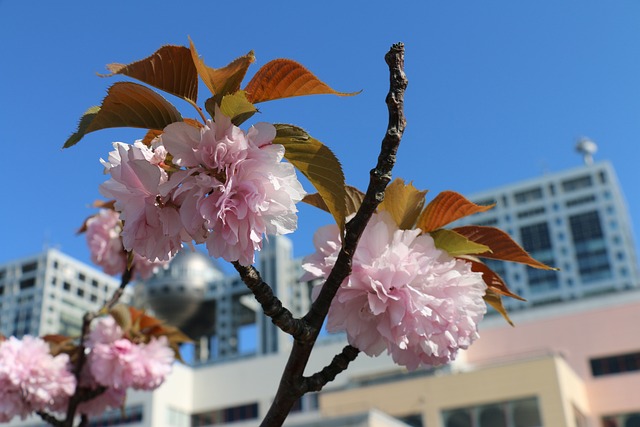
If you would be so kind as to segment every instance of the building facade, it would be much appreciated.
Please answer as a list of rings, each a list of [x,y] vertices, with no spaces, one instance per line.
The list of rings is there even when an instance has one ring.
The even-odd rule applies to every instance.
[[[524,302],[506,299],[505,304],[509,310],[571,300],[636,287],[640,282],[640,276],[632,229],[627,207],[614,170],[609,162],[600,162],[473,194],[468,198],[481,205],[496,204],[493,209],[463,219],[457,224],[464,225],[471,224],[497,227],[509,233],[536,259],[561,270],[557,271],[538,270],[522,265],[489,260],[488,264],[508,283],[512,290],[528,301]]]
[[[113,293],[119,287],[119,281],[54,249],[49,249],[37,255],[13,261],[0,265],[0,334],[21,337],[28,334],[38,336],[49,334],[79,335],[83,316],[86,311],[99,308]]]
[[[526,302],[505,301],[516,327],[510,327],[500,316],[487,316],[480,325],[480,339],[448,366],[408,373],[385,355],[372,359],[363,354],[321,392],[306,395],[296,405],[286,424],[295,427],[367,426],[460,427],[640,427],[640,281],[629,216],[612,166],[604,161],[471,195],[476,204],[496,204],[495,208],[459,222],[500,227],[521,243],[535,258],[561,269],[557,272],[538,271],[516,264],[489,263]],[[236,275],[226,275],[202,253],[184,252],[152,279],[137,288],[135,297],[158,315],[176,323],[196,338],[191,365],[176,364],[166,383],[153,393],[130,392],[125,411],[112,411],[91,422],[91,426],[122,425],[137,427],[257,426],[269,408],[291,348],[291,339],[263,316],[255,300]],[[42,286],[41,311],[63,311],[79,320],[84,306],[91,302],[94,275],[75,267],[56,251],[53,258],[46,255],[0,267],[0,286],[10,284],[13,296],[8,306],[3,294],[2,328],[47,331],[32,312],[30,321],[21,323],[16,290],[21,290],[23,299]],[[281,301],[297,316],[304,314],[310,305],[310,283],[300,283],[300,261],[292,259],[291,242],[284,237],[269,238],[256,265]],[[324,336],[314,350],[306,375],[322,370],[347,342],[343,335]],[[68,330],[72,327],[48,315],[44,323]],[[34,418],[13,424],[31,426],[44,425]],[[68,304],[77,304],[77,312],[66,312]]]

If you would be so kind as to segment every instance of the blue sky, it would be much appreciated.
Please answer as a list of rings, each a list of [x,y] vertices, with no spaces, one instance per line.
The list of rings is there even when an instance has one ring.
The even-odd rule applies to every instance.
[[[600,145],[595,159],[608,159],[614,164],[625,192],[636,232],[640,229],[640,167],[640,1],[549,0],[518,2],[511,0],[473,1],[416,1],[393,7],[390,1],[315,2],[121,1],[108,2],[0,0],[0,146],[3,150],[0,172],[3,193],[0,227],[0,263],[39,252],[44,245],[55,246],[84,261],[89,259],[84,239],[73,234],[85,217],[93,213],[88,204],[100,197],[96,187],[105,179],[98,159],[107,155],[113,141],[132,142],[143,134],[135,130],[111,130],[92,133],[71,150],[60,149],[85,109],[100,102],[108,86],[117,80],[96,77],[108,62],[128,63],[146,57],[164,44],[187,45],[189,35],[210,67],[221,66],[253,49],[257,58],[250,75],[269,60],[282,56],[297,60],[338,91],[364,91],[356,97],[317,96],[263,103],[258,120],[297,124],[333,149],[343,163],[348,182],[364,189],[387,124],[385,97],[388,87],[388,72],[382,56],[393,42],[402,41],[406,46],[406,70],[409,80],[406,102],[407,127],[394,175],[433,193],[449,188],[465,194],[579,165],[582,159],[573,151],[577,137],[588,136]],[[297,256],[311,251],[311,233],[331,218],[302,206],[299,231],[293,237]]]

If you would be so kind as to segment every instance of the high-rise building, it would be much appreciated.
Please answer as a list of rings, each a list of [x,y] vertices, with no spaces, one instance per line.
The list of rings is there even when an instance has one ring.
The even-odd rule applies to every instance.
[[[48,249],[37,255],[13,261],[0,265],[0,334],[7,336],[61,334],[72,336],[79,336],[83,315],[86,311],[98,309],[113,293],[119,287],[119,281],[54,249]]]
[[[640,275],[628,210],[613,167],[607,162],[600,162],[480,192],[469,196],[472,201],[484,205],[496,204],[493,209],[463,219],[458,224],[463,225],[472,224],[498,227],[511,235],[536,259],[561,270],[558,271],[539,270],[522,265],[489,260],[488,264],[510,285],[511,289],[525,298],[526,302],[507,299],[504,304],[509,308],[521,308],[581,298],[608,292],[633,288],[640,284]]]

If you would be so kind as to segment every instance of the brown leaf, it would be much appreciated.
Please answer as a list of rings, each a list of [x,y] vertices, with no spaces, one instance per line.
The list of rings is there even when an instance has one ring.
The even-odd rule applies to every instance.
[[[192,41],[190,39],[190,52],[198,74],[210,91],[215,95],[219,102],[224,95],[236,92],[240,87],[242,81],[250,64],[256,60],[253,51],[243,56],[236,59],[226,66],[218,69],[216,69],[206,66],[202,59],[200,58]]]
[[[129,82],[119,82],[111,86],[101,106],[89,109],[82,117],[77,131],[65,142],[63,148],[67,148],[77,143],[85,134],[102,129],[118,127],[130,127],[148,129],[162,129],[173,122],[182,121],[182,117],[176,108],[159,94],[145,86]]]
[[[412,229],[424,205],[427,190],[419,191],[410,183],[406,185],[402,179],[397,178],[387,186],[383,202],[379,205],[378,209],[389,212],[399,228],[405,230]]]
[[[345,188],[346,197],[345,201],[346,209],[346,217],[356,212],[359,208],[365,195],[365,194],[355,187],[347,185]],[[309,204],[327,212],[331,212],[322,198],[319,193],[313,193],[305,196],[302,200],[302,202]]]
[[[332,94],[342,96],[352,96],[361,92],[345,93],[336,91],[320,80],[302,65],[294,61],[287,59],[277,59],[269,62],[259,69],[244,89],[247,93],[248,100],[254,104],[261,102],[290,97],[318,94]]]
[[[475,213],[487,211],[496,205],[483,206],[477,205],[471,202],[458,193],[451,191],[444,191],[437,195],[426,207],[418,219],[417,227],[426,232],[431,232],[459,219]]]
[[[501,295],[506,296],[522,301],[526,301],[525,299],[514,293],[510,290],[501,276],[500,276],[486,265],[479,260],[474,260],[467,257],[460,257],[471,263],[471,267],[472,271],[482,273],[485,284],[494,292]]]
[[[470,240],[488,246],[492,251],[483,253],[477,255],[481,257],[509,261],[525,264],[532,267],[547,270],[558,270],[534,259],[505,232],[494,227],[478,226],[465,226],[452,229]]]
[[[195,103],[197,99],[198,87],[198,74],[190,50],[183,46],[176,46],[168,45],[162,47],[150,56],[146,58],[127,65],[118,63],[108,64],[107,68],[112,73],[102,76],[107,77],[119,74],[125,75],[143,82],[166,92]]]
[[[487,289],[487,290],[483,298],[486,303],[490,305],[501,314],[506,321],[512,326],[514,325],[509,316],[502,302],[502,297],[491,289]]]

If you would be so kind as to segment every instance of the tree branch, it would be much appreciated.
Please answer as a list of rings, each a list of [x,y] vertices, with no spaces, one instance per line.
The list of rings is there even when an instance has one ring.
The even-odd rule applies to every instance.
[[[261,305],[265,315],[271,318],[273,323],[283,331],[289,334],[295,339],[308,340],[312,332],[305,322],[300,319],[295,318],[289,310],[283,306],[282,302],[275,296],[271,287],[263,281],[257,269],[252,266],[244,266],[236,262],[232,262],[233,266],[238,272],[245,285],[251,290],[257,300]]]
[[[328,383],[334,380],[337,375],[347,369],[350,363],[356,359],[360,351],[356,348],[350,345],[346,345],[343,349],[341,353],[337,354],[329,365],[325,367],[320,371],[308,377],[303,378],[305,392],[314,391],[320,391]]]
[[[326,317],[331,303],[340,285],[351,272],[352,259],[359,240],[369,220],[384,197],[384,191],[391,178],[391,171],[395,163],[396,154],[406,123],[403,109],[404,93],[407,86],[407,81],[404,71],[404,45],[399,43],[392,46],[385,58],[390,70],[390,90],[386,98],[389,114],[389,121],[386,134],[383,139],[377,165],[370,173],[370,182],[362,204],[353,219],[347,223],[342,247],[335,264],[320,293],[306,316],[302,320],[311,328],[311,336],[306,340],[296,339],[283,374],[274,400],[261,425],[265,427],[281,426],[289,413],[293,405],[308,389],[310,380],[305,380],[303,373],[323,322]],[[327,367],[328,370],[337,370],[336,374],[340,372],[336,364],[336,369]]]

